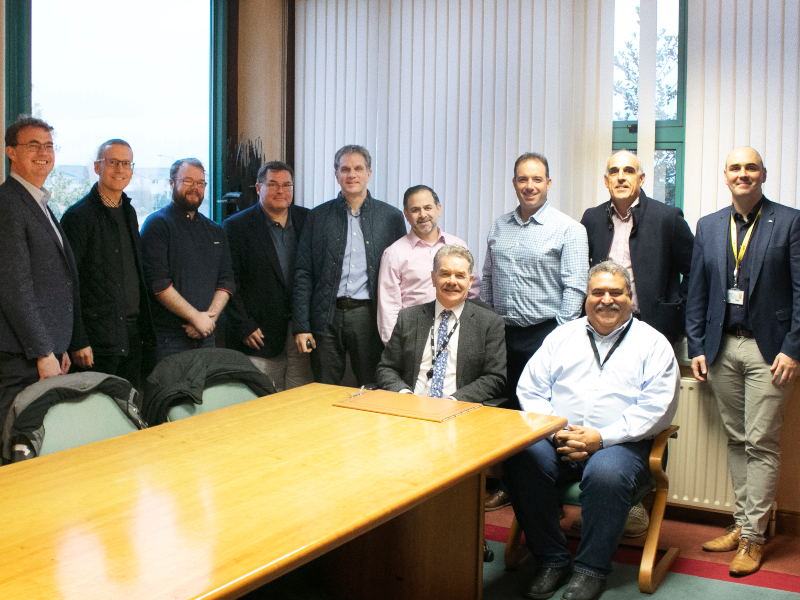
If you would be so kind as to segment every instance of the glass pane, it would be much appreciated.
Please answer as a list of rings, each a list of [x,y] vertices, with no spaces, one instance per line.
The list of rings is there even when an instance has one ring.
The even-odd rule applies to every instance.
[[[677,150],[656,150],[654,157],[653,190],[653,198],[670,206],[675,206],[676,197],[676,168]]]
[[[680,0],[657,0],[657,26],[658,30],[657,49],[656,98],[656,120],[677,120],[678,68],[679,1]]]
[[[121,138],[132,144],[136,166],[133,178],[125,193],[131,197],[141,224],[149,214],[171,202],[168,169],[177,158],[196,157],[208,167],[210,143],[210,0],[139,0],[135,3],[111,2],[104,0],[32,0],[32,95],[34,115],[46,120],[55,128],[56,164],[45,185],[53,194],[52,208],[58,216],[86,193],[97,178],[93,170],[98,146],[108,139]],[[208,195],[199,211],[210,215]]]
[[[613,108],[615,121],[636,121],[638,117],[639,43],[639,0],[615,0],[614,59],[614,85]]]

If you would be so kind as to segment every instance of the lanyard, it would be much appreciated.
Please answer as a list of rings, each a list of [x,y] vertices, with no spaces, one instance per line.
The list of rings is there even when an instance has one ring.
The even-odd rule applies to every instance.
[[[633,322],[633,318],[632,316],[627,326],[619,336],[602,362],[600,361],[599,352],[592,331],[587,329],[587,333],[593,350],[593,352],[601,371],[612,355],[619,346],[627,334],[631,327]]]
[[[737,250],[737,241],[738,237],[733,214],[732,212],[730,217],[731,237],[731,244],[735,261],[734,278],[734,288],[738,288],[738,274],[740,265],[745,253],[755,226],[761,214],[764,205],[762,205],[746,234],[741,247]]]
[[[441,354],[446,348],[452,336],[456,330],[459,324],[459,320],[456,316],[456,321],[454,327],[449,332],[440,345],[438,351],[435,350],[434,343],[434,333],[435,319],[430,330],[430,341],[432,360],[431,367],[426,374],[427,379],[430,380],[433,375],[434,366]]]

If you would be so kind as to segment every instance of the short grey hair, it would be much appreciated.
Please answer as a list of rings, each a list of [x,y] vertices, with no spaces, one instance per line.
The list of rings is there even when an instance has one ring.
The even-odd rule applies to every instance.
[[[614,275],[621,275],[625,282],[629,297],[632,293],[632,284],[630,274],[627,269],[618,263],[612,260],[607,260],[594,266],[588,271],[587,282],[587,295],[591,292],[590,283],[593,276],[598,273],[608,273]]]
[[[472,255],[468,249],[459,245],[443,245],[437,252],[434,257],[433,266],[433,272],[438,273],[441,263],[444,258],[452,256],[465,259],[468,263],[468,274],[473,275],[474,260]]]
[[[335,155],[334,162],[334,167],[335,171],[338,171],[342,159],[345,155],[358,154],[364,158],[367,170],[371,172],[371,157],[367,149],[359,145],[346,145],[338,150]]]
[[[170,169],[170,180],[174,182],[177,181],[177,175],[181,167],[185,164],[199,168],[205,172],[205,169],[201,161],[195,158],[186,158],[184,159],[179,159],[173,163]]]
[[[612,153],[607,162],[606,168],[605,172],[606,176],[609,175],[609,169],[608,164],[612,157],[620,153],[626,153],[636,158],[637,166],[637,174],[640,175],[644,174],[641,165],[641,161],[636,153],[626,149],[621,149],[613,152]]]
[[[100,161],[102,159],[105,152],[108,147],[113,146],[125,146],[132,150],[132,148],[129,143],[124,140],[120,139],[110,139],[99,146],[97,153],[97,157],[96,161]]]

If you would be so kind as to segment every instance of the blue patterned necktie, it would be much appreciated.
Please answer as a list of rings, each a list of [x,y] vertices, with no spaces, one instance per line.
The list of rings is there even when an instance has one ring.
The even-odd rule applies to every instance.
[[[430,392],[430,397],[434,397],[441,398],[442,396],[446,369],[446,365],[449,352],[445,348],[439,355],[434,364]],[[447,336],[448,330],[448,321],[449,317],[453,312],[445,308],[441,313],[441,320],[437,335],[437,350],[442,349],[442,344]]]

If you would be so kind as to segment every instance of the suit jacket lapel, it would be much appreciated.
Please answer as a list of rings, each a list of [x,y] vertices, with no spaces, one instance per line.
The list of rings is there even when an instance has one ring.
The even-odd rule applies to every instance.
[[[412,381],[408,382],[413,393],[419,371],[425,347],[429,342],[430,329],[434,320],[435,301],[423,305],[423,311],[417,320],[415,329],[413,333],[412,346],[414,350],[412,363],[409,372],[411,373]]]
[[[751,297],[759,274],[763,264],[767,248],[773,231],[774,223],[774,205],[764,197],[761,214],[757,225],[758,229],[753,232],[752,248],[748,248],[746,253],[753,252],[751,266],[751,270],[750,284],[748,292],[748,298]]]
[[[462,377],[465,372],[465,364],[464,362],[467,351],[474,343],[474,333],[473,320],[476,314],[476,308],[468,302],[465,302],[460,321],[461,321],[459,334],[458,351],[456,365],[456,388],[459,389],[465,385],[462,382]]]
[[[272,238],[263,209],[257,204],[252,208],[251,223],[254,236],[260,241],[261,247],[265,254],[267,259],[272,266],[277,275],[278,279],[285,288],[286,284],[277,251],[273,242]]]
[[[51,210],[47,206],[48,215],[46,215],[39,204],[30,193],[23,185],[13,178],[9,176],[8,181],[12,182],[16,185],[25,205],[32,211],[35,216],[44,227],[48,234],[57,246],[61,254],[66,261],[67,257],[63,246],[63,242],[66,238]],[[54,223],[63,239],[60,241],[53,226]]]
[[[718,256],[718,267],[723,294],[723,298],[727,298],[726,291],[728,286],[727,279],[727,253],[730,242],[729,236],[730,224],[730,208],[726,211],[721,211],[720,218],[715,233],[717,238],[709,241],[714,245],[711,247],[722,248],[722,252]]]

